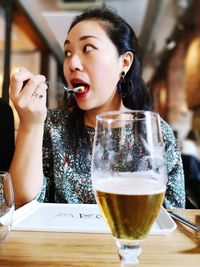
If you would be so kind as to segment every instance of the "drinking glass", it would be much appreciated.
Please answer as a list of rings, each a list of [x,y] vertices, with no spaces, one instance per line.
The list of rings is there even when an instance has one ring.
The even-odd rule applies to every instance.
[[[6,238],[7,237],[12,225],[14,214],[14,200],[12,184],[11,180],[10,175],[8,172],[4,172],[0,171],[0,243],[2,243]]]
[[[114,111],[103,113],[97,116],[97,122],[95,132],[92,159],[92,167],[91,169],[92,181],[96,199],[104,217],[107,222],[116,241],[119,257],[121,262],[121,266],[137,266],[139,262],[139,256],[141,252],[141,242],[148,234],[159,212],[162,205],[166,188],[167,176],[164,152],[164,148],[160,126],[160,119],[158,114],[150,111]]]

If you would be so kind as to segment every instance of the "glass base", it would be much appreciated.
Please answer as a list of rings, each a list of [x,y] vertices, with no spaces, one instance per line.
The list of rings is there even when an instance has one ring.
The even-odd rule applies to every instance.
[[[118,252],[121,263],[121,267],[133,267],[138,266],[139,262],[139,257],[141,253],[141,241],[139,240],[128,241],[124,240],[116,239],[116,243],[118,248]]]

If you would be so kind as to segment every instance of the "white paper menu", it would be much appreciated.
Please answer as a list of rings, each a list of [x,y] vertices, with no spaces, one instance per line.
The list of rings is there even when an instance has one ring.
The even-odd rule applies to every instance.
[[[63,232],[74,232],[97,233],[111,233],[99,210],[98,205],[94,204],[68,204],[46,203],[40,203],[35,200],[15,211],[14,220],[12,230],[40,231]],[[162,208],[158,217],[151,230],[150,234],[155,235],[166,235],[173,231],[176,227],[176,225],[166,211]]]

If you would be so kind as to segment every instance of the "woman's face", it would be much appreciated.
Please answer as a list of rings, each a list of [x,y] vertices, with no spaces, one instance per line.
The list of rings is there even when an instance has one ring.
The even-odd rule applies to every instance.
[[[73,27],[69,33],[64,46],[65,55],[64,66],[63,65],[65,79],[70,87],[73,88],[79,85],[84,85],[86,90],[81,94],[75,94],[74,96],[80,108],[86,111],[89,110],[99,108],[106,106],[107,109],[112,109],[112,106],[115,100],[119,102],[119,96],[116,92],[116,86],[123,70],[123,56],[119,56],[116,48],[107,35],[104,29],[100,26],[99,22],[90,20],[80,22]]]

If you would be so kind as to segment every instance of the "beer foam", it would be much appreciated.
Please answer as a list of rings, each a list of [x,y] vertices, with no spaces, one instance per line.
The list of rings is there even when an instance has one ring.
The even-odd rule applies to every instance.
[[[95,190],[96,190],[109,193],[119,194],[134,195],[142,195],[157,194],[165,191],[166,190],[166,186],[162,183],[156,180],[145,178],[139,177],[141,178],[129,177],[124,176],[124,177],[117,178],[113,177],[109,178],[100,178],[95,180],[94,186]]]

